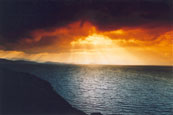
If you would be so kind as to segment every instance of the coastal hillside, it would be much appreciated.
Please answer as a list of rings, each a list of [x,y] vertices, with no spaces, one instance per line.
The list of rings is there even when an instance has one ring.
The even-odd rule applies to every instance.
[[[0,68],[0,114],[20,114],[25,115],[25,114],[29,115],[31,114],[58,115],[85,115],[85,113],[81,111],[74,108],[60,96],[56,93],[48,82],[41,79],[37,77],[27,73],[18,72],[7,69]]]

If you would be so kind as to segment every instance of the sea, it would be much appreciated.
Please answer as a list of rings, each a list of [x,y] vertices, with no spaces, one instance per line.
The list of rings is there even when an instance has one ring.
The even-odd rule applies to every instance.
[[[39,64],[18,63],[14,64],[9,64],[3,65],[14,70],[24,72],[30,73],[36,76],[49,82],[57,93],[70,103],[74,107],[83,111],[88,114],[95,112],[99,112],[105,115],[160,115],[173,115],[173,66],[135,66],[113,65],[83,65],[61,64]]]

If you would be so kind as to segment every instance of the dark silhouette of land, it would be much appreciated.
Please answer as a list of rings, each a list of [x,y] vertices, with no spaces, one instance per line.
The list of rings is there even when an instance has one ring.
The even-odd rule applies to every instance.
[[[60,96],[56,93],[48,82],[41,79],[33,75],[26,73],[19,72],[13,71],[8,69],[0,68],[0,114],[11,114],[32,115],[30,114],[39,115],[37,114],[46,115],[85,115],[85,113],[81,111],[74,108]]]

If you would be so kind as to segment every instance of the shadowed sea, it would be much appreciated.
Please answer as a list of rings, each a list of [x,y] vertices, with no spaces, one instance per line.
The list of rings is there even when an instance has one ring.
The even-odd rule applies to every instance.
[[[28,72],[33,74],[41,78],[50,82],[56,92],[66,99],[72,106],[85,112],[88,114],[95,112],[99,112],[105,115],[116,114],[121,114],[125,115],[129,114],[144,115],[148,114],[159,115],[173,115],[173,67],[153,66],[122,66],[100,65],[70,65],[38,64],[27,64],[29,65],[21,64],[9,66],[19,71]]]

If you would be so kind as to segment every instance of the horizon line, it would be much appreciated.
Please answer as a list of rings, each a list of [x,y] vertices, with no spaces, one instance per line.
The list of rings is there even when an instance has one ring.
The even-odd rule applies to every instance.
[[[85,64],[79,63],[74,63],[62,62],[48,61],[38,61],[23,59],[14,59],[0,58],[0,59],[4,60],[13,61],[23,61],[34,62],[40,64],[56,64],[54,65],[59,64],[74,65],[94,65],[92,66],[96,65],[100,65],[105,66],[103,65],[108,66],[172,66],[173,68],[173,65],[168,65],[164,64],[166,65],[162,64],[164,65],[150,64],[133,64],[135,65],[131,64],[105,64],[91,63],[87,64],[83,63]]]

